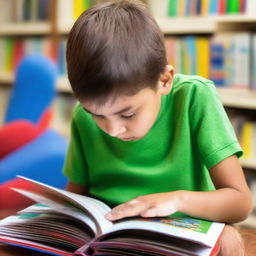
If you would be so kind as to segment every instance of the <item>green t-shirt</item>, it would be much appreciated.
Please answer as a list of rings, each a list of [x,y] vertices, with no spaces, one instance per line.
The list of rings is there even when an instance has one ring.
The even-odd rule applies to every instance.
[[[70,181],[88,187],[90,195],[100,199],[112,207],[140,195],[178,190],[209,191],[214,189],[209,174],[208,169],[235,153],[239,158],[243,153],[238,143],[234,132],[212,82],[201,77],[195,76],[175,75],[171,92],[167,95],[162,96],[161,108],[156,121],[150,131],[140,141],[122,141],[107,134],[97,127],[90,114],[86,112],[79,103],[73,113],[71,128],[71,138],[69,148],[64,167],[64,172]]]

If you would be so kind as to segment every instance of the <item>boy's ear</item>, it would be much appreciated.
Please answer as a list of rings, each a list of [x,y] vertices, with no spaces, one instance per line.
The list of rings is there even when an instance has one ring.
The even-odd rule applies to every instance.
[[[159,88],[159,90],[157,90],[161,93],[159,94],[163,94],[167,95],[171,91],[173,79],[174,73],[174,69],[171,65],[167,65],[164,73],[160,75]]]

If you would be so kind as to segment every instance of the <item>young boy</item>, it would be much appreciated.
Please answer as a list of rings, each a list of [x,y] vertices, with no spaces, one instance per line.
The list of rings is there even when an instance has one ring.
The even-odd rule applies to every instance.
[[[140,2],[120,1],[115,3],[107,3],[90,8],[79,17],[71,30],[67,45],[67,61],[68,75],[74,94],[80,102],[74,110],[71,131],[71,140],[63,173],[69,178],[68,191],[89,195],[98,198],[114,208],[106,217],[110,220],[139,215],[144,217],[165,216],[179,212],[200,218],[229,223],[237,222],[246,218],[251,209],[251,199],[238,158],[243,154],[231,125],[218,97],[213,83],[201,77],[195,76],[175,75],[172,67],[167,64],[163,35],[152,17]],[[240,238],[232,226],[227,226],[223,234],[220,255],[244,255]]]

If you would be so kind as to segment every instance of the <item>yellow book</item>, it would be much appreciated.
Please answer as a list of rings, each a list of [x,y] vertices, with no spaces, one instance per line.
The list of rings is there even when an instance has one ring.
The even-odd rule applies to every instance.
[[[201,15],[205,16],[206,15],[210,12],[208,12],[209,8],[209,0],[202,0],[201,5]]]
[[[185,12],[185,0],[179,0],[178,3],[177,10],[178,8],[178,16],[184,16]]]
[[[248,121],[246,123],[245,121],[243,128],[242,127],[241,140],[241,145],[244,151],[243,159],[244,158],[251,158],[252,156],[252,148],[253,130],[253,123]]]
[[[13,72],[14,65],[13,60],[14,60],[13,56],[14,40],[14,39],[8,37],[4,39],[5,58],[4,61],[4,72],[9,73]]]
[[[74,14],[74,19],[77,19],[81,14],[81,13],[90,7],[90,1],[88,0],[73,0],[74,2],[73,10]]]
[[[204,37],[198,37],[196,40],[196,65],[196,74],[206,78],[209,78],[209,39]]]

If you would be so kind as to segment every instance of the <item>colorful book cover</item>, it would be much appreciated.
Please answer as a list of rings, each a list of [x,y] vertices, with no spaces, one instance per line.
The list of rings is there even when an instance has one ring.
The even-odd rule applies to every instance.
[[[190,11],[189,12],[191,16],[193,16],[197,15],[197,0],[191,0],[190,3]]]
[[[24,2],[23,11],[23,21],[30,21],[31,19],[31,15],[32,1],[34,0],[27,0]]]
[[[227,13],[230,14],[235,14],[239,13],[240,8],[240,4],[239,0],[228,0],[227,3]]]
[[[38,12],[37,17],[38,15],[38,20],[49,20],[50,18],[50,0],[38,0]]]
[[[178,11],[178,16],[184,16],[185,12],[185,0],[179,0],[178,3],[178,8],[177,13]]]
[[[235,47],[234,62],[234,77],[235,75],[234,84],[235,82],[234,87],[240,88],[243,89],[249,89],[251,81],[250,82],[251,63],[250,64],[251,56],[251,37],[249,33],[239,33],[235,35],[233,39]],[[241,67],[242,64],[242,69]]]
[[[57,62],[58,66],[59,74],[62,76],[66,74],[66,62],[65,58],[66,46],[66,40],[62,39],[59,45],[58,50],[58,64]]]
[[[225,50],[223,45],[219,43],[212,41],[210,44],[210,78],[214,83],[217,86],[223,86],[225,85],[224,68],[224,52]]]
[[[4,41],[5,57],[4,64],[4,68],[5,72],[10,73],[13,71],[13,54],[14,40],[11,38],[5,38]]]
[[[243,128],[242,127],[241,141],[241,145],[244,151],[244,153],[243,158],[247,159],[252,157],[252,149],[253,127],[253,123],[249,121],[247,121],[246,123],[245,121]]]
[[[177,10],[178,0],[169,0],[168,9],[168,16],[172,17],[176,17],[177,15]]]
[[[219,0],[218,9],[218,13],[221,14],[225,14],[226,12],[227,7],[226,9],[227,2],[226,4],[226,1],[228,0]]]
[[[74,19],[77,19],[81,14],[81,13],[90,7],[90,0],[74,0],[74,1],[73,5],[74,4],[73,8],[74,14],[73,12]]]
[[[188,74],[196,75],[197,72],[196,67],[196,56],[196,38],[192,36],[188,36],[184,38],[184,40],[186,45],[187,51],[187,57],[188,65],[187,63]]]
[[[256,90],[256,35],[253,35],[252,38],[252,60],[251,77],[251,89]]]
[[[246,0],[240,0],[239,13],[245,13],[246,7]]]
[[[199,15],[201,14],[201,0],[196,0],[196,14]]]
[[[218,12],[218,1],[216,0],[210,0],[209,5],[209,12],[208,10],[209,14],[217,14]]]
[[[14,44],[13,57],[13,61],[14,69],[16,69],[16,68],[19,64],[21,60],[24,55],[24,41],[19,39],[18,39],[16,40],[15,40]]]
[[[196,39],[196,43],[197,61],[197,67],[196,65],[197,70],[197,74],[203,77],[208,78],[209,78],[209,39],[205,37],[199,37]]]
[[[209,6],[209,0],[202,0],[201,3],[201,15],[206,16],[208,14]]]
[[[194,0],[185,0],[185,4],[184,8],[185,6],[184,12],[184,16],[190,16],[191,15],[190,11],[192,2]]]
[[[181,72],[185,74],[190,74],[190,66],[189,59],[188,48],[186,43],[185,40],[182,40],[181,43],[181,70],[182,70]]]
[[[182,40],[180,39],[176,39],[175,44],[174,51],[175,55],[175,59],[174,66],[176,73],[182,73],[182,43],[181,45]]]
[[[165,42],[166,52],[168,64],[172,65],[173,67],[175,64],[175,55],[174,51],[175,49],[175,45],[176,39],[173,37],[165,37]]]

